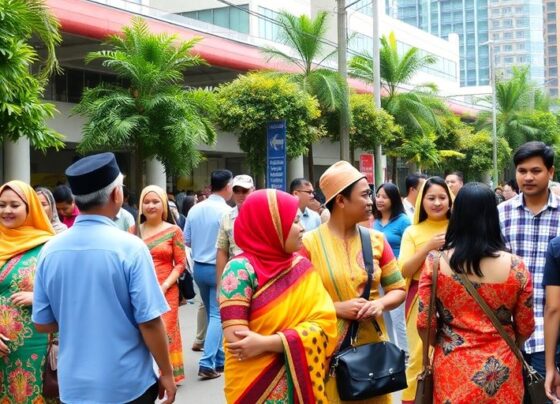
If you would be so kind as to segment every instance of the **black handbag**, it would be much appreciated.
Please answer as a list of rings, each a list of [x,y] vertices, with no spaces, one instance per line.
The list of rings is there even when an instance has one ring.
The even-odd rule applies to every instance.
[[[508,345],[522,365],[523,369],[523,375],[525,392],[524,397],[524,404],[542,404],[548,402],[544,387],[544,378],[528,364],[523,356],[522,352],[510,336],[505,330],[493,311],[480,295],[468,277],[463,273],[458,274],[460,281],[493,324],[500,335]],[[444,258],[449,266],[449,260],[446,254],[442,254]]]
[[[344,401],[362,400],[381,395],[401,390],[407,387],[405,368],[405,352],[390,342],[386,341],[355,346],[359,325],[359,321],[353,321],[339,351],[333,358],[331,365],[331,373],[336,374],[336,380],[339,396]],[[369,299],[374,268],[370,234],[368,229],[359,227],[364,261],[367,270],[368,278],[362,297],[367,300]],[[377,332],[382,335],[381,328],[374,318],[373,324]]]
[[[194,288],[193,279],[192,275],[186,268],[179,278],[178,283],[181,296],[188,300],[193,299],[196,295]]]

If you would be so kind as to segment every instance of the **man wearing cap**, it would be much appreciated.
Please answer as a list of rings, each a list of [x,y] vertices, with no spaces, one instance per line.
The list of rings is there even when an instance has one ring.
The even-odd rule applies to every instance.
[[[290,193],[299,199],[299,211],[300,223],[306,232],[313,230],[321,225],[321,218],[319,214],[311,209],[310,206],[311,202],[315,199],[315,195],[313,186],[309,181],[304,178],[295,178],[290,184]]]
[[[234,240],[233,233],[233,228],[234,222],[247,196],[254,191],[254,183],[252,178],[247,175],[239,175],[234,177],[232,185],[233,193],[233,200],[236,206],[222,217],[216,245],[217,252],[216,259],[217,284],[219,285],[223,271],[229,259],[243,252],[237,246]]]
[[[370,257],[374,264],[375,274],[372,278],[370,295],[365,298],[361,297],[368,278],[359,230],[359,223],[368,219],[373,205],[370,188],[365,176],[349,163],[343,160],[330,166],[320,178],[320,187],[325,196],[326,204],[331,213],[330,220],[318,228],[304,235],[302,254],[310,259],[323,284],[333,300],[339,322],[346,327],[339,327],[336,346],[345,347],[349,345],[347,328],[351,321],[360,321],[358,345],[388,340],[386,334],[379,336],[371,320],[376,319],[383,330],[385,328],[382,314],[399,306],[405,299],[405,284],[392,251],[382,232],[368,229],[371,247]],[[336,377],[329,377],[325,387],[328,402],[339,402]],[[375,396],[376,402],[391,402],[391,395]],[[379,296],[378,289],[381,284],[385,296]]]
[[[61,402],[70,403],[80,402],[97,403],[153,403],[157,396],[167,395],[166,403],[174,402],[176,388],[168,355],[166,333],[160,316],[169,310],[158,283],[150,253],[142,240],[119,229],[112,221],[122,206],[123,196],[122,188],[123,177],[112,153],[102,153],[81,159],[66,169],[66,175],[77,205],[81,212],[72,228],[56,237],[44,247],[38,261],[35,280],[33,304],[33,321],[38,332],[59,333],[58,378]],[[162,373],[159,377],[154,373],[152,355]]]
[[[211,188],[212,194],[202,203],[198,203],[190,210],[185,222],[184,236],[186,245],[191,247],[192,257],[194,262],[193,277],[199,288],[201,297],[207,311],[207,330],[204,342],[203,355],[199,361],[199,369],[198,374],[202,381],[219,377],[223,370],[225,357],[222,345],[222,332],[221,319],[216,294],[216,242],[222,217],[232,209],[226,203],[232,196],[232,173],[228,170],[216,170],[211,173]]]

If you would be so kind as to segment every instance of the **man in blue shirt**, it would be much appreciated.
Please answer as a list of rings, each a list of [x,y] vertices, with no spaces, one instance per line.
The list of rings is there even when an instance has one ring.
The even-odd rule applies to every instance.
[[[61,401],[67,403],[153,403],[157,397],[167,396],[165,403],[174,403],[176,389],[168,353],[166,332],[160,316],[169,310],[156,279],[153,263],[147,247],[140,239],[119,229],[112,221],[123,203],[122,176],[112,153],[103,153],[81,159],[67,169],[66,173],[75,201],[81,212],[72,228],[52,240],[43,249],[38,260],[34,289],[33,310],[33,321],[38,332],[59,333],[58,377]],[[153,368],[152,354],[160,370],[159,384]]]
[[[206,201],[197,204],[190,210],[186,220],[184,231],[185,243],[190,247],[194,264],[193,274],[200,291],[201,297],[206,308],[208,324],[202,357],[199,362],[199,375],[203,380],[212,379],[220,376],[224,366],[224,353],[222,347],[222,332],[221,321],[216,293],[217,288],[216,261],[216,244],[221,220],[225,213],[229,212],[232,208],[225,202],[232,198],[232,173],[227,170],[216,170],[211,173],[211,189],[212,193]]]
[[[315,195],[313,186],[309,181],[304,178],[295,178],[290,184],[290,194],[297,197],[299,200],[299,213],[300,223],[306,232],[313,230],[321,225],[321,218],[318,213],[310,209],[309,204],[315,199]]]

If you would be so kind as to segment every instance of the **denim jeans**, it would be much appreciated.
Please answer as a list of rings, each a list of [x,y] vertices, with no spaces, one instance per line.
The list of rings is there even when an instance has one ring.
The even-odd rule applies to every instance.
[[[199,363],[199,368],[211,369],[215,370],[218,367],[224,367],[224,352],[222,346],[222,329],[218,303],[216,295],[216,268],[214,264],[206,264],[195,262],[194,264],[193,277],[198,286],[202,300],[206,308],[207,316],[207,326],[206,337],[204,343],[204,351]]]

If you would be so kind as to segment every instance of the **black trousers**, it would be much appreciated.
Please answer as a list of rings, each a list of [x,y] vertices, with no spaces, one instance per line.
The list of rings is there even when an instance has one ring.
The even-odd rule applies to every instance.
[[[154,384],[139,397],[127,404],[153,404],[157,398],[159,389],[158,386],[158,382]]]

